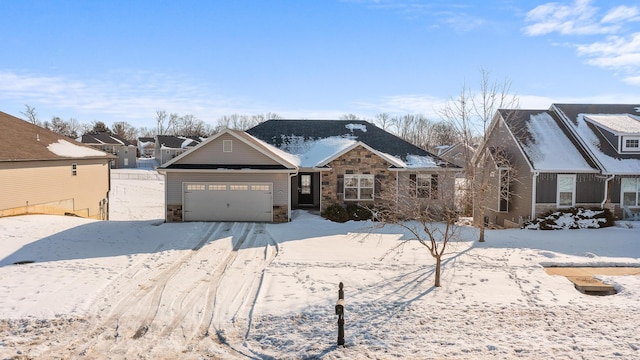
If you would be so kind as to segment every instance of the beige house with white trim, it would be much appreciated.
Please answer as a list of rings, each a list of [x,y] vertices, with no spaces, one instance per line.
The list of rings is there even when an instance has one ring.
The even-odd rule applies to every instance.
[[[79,143],[74,140],[58,134],[0,111],[0,185],[0,217],[29,214],[42,214],[73,215],[95,219],[108,220],[108,204],[110,185],[110,162],[114,156]]]

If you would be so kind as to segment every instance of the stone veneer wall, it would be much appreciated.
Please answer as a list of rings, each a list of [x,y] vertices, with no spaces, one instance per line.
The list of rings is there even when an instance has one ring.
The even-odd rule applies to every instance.
[[[343,204],[354,203],[358,203],[358,201],[344,201],[344,189],[338,189],[338,175],[351,174],[375,174],[376,186],[382,193],[386,189],[394,189],[396,185],[396,173],[388,170],[391,164],[373,153],[362,146],[359,146],[336,159],[328,164],[332,171],[322,172],[321,179],[321,211],[323,211],[329,206],[335,203]]]
[[[166,221],[169,222],[181,222],[183,221],[182,216],[182,205],[167,205],[166,214]]]

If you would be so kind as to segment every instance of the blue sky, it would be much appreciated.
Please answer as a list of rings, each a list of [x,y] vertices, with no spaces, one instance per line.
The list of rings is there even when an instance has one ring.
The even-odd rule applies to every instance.
[[[162,109],[182,115],[191,114],[213,125],[221,115],[275,112],[286,118],[334,119],[349,112],[368,119],[383,111],[395,115],[420,112],[437,120],[435,113],[444,101],[456,96],[464,84],[475,90],[483,68],[496,80],[508,79],[523,108],[547,108],[554,102],[638,103],[640,99],[640,6],[637,1],[573,0],[539,1],[413,0],[273,1],[220,0],[144,1],[30,1],[0,0],[0,111],[21,117],[26,104],[35,107],[41,120],[77,118],[80,122],[103,121],[126,121],[135,126],[155,127],[155,110]]]

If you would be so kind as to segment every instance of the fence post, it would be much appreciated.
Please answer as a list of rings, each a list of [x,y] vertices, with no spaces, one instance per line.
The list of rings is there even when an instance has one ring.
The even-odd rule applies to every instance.
[[[339,282],[338,300],[335,306],[335,311],[338,316],[338,335],[337,344],[344,346],[344,307],[345,303],[344,299],[343,282]]]

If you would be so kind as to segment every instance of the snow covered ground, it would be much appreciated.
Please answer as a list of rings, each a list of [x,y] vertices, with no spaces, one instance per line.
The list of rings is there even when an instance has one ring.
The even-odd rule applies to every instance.
[[[296,212],[292,222],[285,224],[211,223],[163,223],[163,183],[160,177],[113,177],[110,221],[96,221],[70,217],[36,215],[0,218],[0,358],[87,358],[193,359],[210,358],[306,359],[490,359],[640,359],[640,276],[599,277],[619,289],[616,295],[600,297],[580,294],[565,277],[546,275],[542,265],[640,266],[640,223],[622,223],[613,228],[551,231],[488,230],[485,243],[477,243],[477,230],[466,226],[444,262],[442,288],[432,288],[434,263],[427,250],[392,227],[377,229],[367,222],[333,223],[305,212]],[[346,347],[337,347],[335,305],[340,280],[345,284],[346,314]]]

